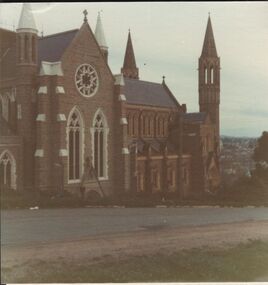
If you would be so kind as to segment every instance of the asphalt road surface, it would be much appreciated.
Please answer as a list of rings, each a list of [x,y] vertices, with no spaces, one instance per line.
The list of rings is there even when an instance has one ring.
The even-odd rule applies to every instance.
[[[251,207],[241,208],[189,207],[180,207],[176,208],[91,208],[69,209],[52,209],[30,210],[5,210],[1,211],[1,245],[6,246],[29,245],[59,241],[68,241],[81,240],[98,235],[140,231],[167,228],[179,228],[183,226],[199,226],[213,224],[219,224],[248,221],[257,221],[268,220],[268,208],[263,207],[255,208]]]

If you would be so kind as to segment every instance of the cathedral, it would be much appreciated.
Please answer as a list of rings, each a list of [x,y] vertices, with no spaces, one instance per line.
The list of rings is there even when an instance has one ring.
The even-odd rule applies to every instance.
[[[98,16],[94,34],[88,22],[86,10],[81,28],[39,37],[30,3],[24,3],[16,31],[12,31],[0,28],[0,84],[0,183],[1,191],[7,191],[61,193],[65,191],[79,195],[82,188],[85,194],[95,191],[101,196],[136,195],[171,195],[181,198],[202,197],[215,194],[220,187],[220,169],[219,154],[220,132],[219,115],[220,93],[220,59],[217,53],[210,16],[208,20],[202,49],[198,64],[199,113],[187,113],[186,104],[180,104],[166,83],[165,78],[159,83],[147,81],[139,76],[139,69],[136,63],[130,30],[128,35],[124,59],[120,73],[113,74],[108,64],[109,54],[100,14]]]

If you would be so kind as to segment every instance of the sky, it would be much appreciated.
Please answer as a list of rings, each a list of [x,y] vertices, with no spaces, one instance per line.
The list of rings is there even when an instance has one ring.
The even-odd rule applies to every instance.
[[[221,94],[220,113],[221,135],[259,137],[264,130],[268,131],[268,2],[246,2],[140,2],[50,3],[31,3],[39,33],[43,30],[45,36],[46,35],[80,28],[83,22],[83,10],[88,9],[88,21],[94,33],[98,12],[101,12],[102,21],[107,43],[109,47],[109,66],[114,74],[119,74],[123,63],[128,31],[130,28],[137,65],[140,73],[140,79],[155,82],[162,82],[162,76],[166,76],[166,83],[180,103],[187,103],[187,112],[195,112],[199,111],[198,100],[198,59],[201,53],[209,11],[211,16],[212,25],[218,54],[221,61]],[[0,3],[0,27],[13,30],[17,27],[22,5],[21,3]]]

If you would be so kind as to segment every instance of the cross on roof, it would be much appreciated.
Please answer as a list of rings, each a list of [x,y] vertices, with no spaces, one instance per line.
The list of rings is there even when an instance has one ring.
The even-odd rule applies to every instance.
[[[87,22],[87,17],[88,13],[86,9],[83,11],[84,17],[84,22]]]

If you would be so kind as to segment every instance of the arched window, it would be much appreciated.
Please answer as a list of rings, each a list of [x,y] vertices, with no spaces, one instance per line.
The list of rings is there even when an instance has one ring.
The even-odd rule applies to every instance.
[[[133,135],[132,131],[133,131],[132,125],[133,123],[132,116],[130,113],[127,117],[128,126],[127,124],[128,130],[128,135],[131,136]]]
[[[148,116],[143,116],[143,134],[144,136],[148,136],[149,130],[149,120]]]
[[[188,177],[188,171],[187,167],[183,167],[183,182],[186,186],[189,182]]]
[[[164,121],[163,132],[163,136],[167,136],[168,134],[168,118],[166,118],[162,121]]]
[[[68,161],[69,177],[69,181],[79,181],[82,173],[83,163],[83,132],[84,128],[83,125],[83,121],[80,113],[75,107],[71,112],[68,119],[67,133],[68,137]]]
[[[29,55],[28,51],[29,53],[29,39],[27,35],[25,35],[24,48],[24,59],[26,62],[29,58],[28,55]]]
[[[163,119],[160,117],[158,120],[158,135],[161,136],[162,136],[162,123]]]
[[[136,136],[137,134],[137,119],[138,121],[137,116],[135,113],[132,118],[132,136]]]
[[[145,189],[145,184],[144,173],[140,171],[138,173],[138,191],[143,192]]]
[[[152,186],[154,190],[159,190],[160,188],[160,174],[158,170],[157,169],[153,169],[151,172],[151,180]]]
[[[102,111],[98,110],[95,115],[94,117],[93,124],[93,128],[91,128],[92,137],[93,157],[93,165],[96,172],[99,178],[107,179],[108,177],[108,134],[109,130],[108,128],[107,121]]]
[[[4,115],[3,114],[3,100],[1,95],[0,97],[0,116]]]
[[[205,68],[204,72],[205,74],[205,84],[209,83],[208,82],[208,71],[206,67]]]
[[[213,66],[210,70],[210,80],[211,84],[214,84],[214,71]]]
[[[149,134],[151,137],[154,136],[154,121],[153,117],[150,117],[149,124]]]
[[[16,189],[16,163],[14,158],[12,154],[8,151],[5,151],[1,154],[0,159],[0,189]]]
[[[11,103],[12,105],[10,97],[8,95],[7,100],[8,115],[7,118],[9,119],[7,119],[10,124],[12,120],[12,113],[11,109],[12,111]]]
[[[36,58],[36,40],[34,36],[32,38],[32,62],[34,62],[35,64]]]

